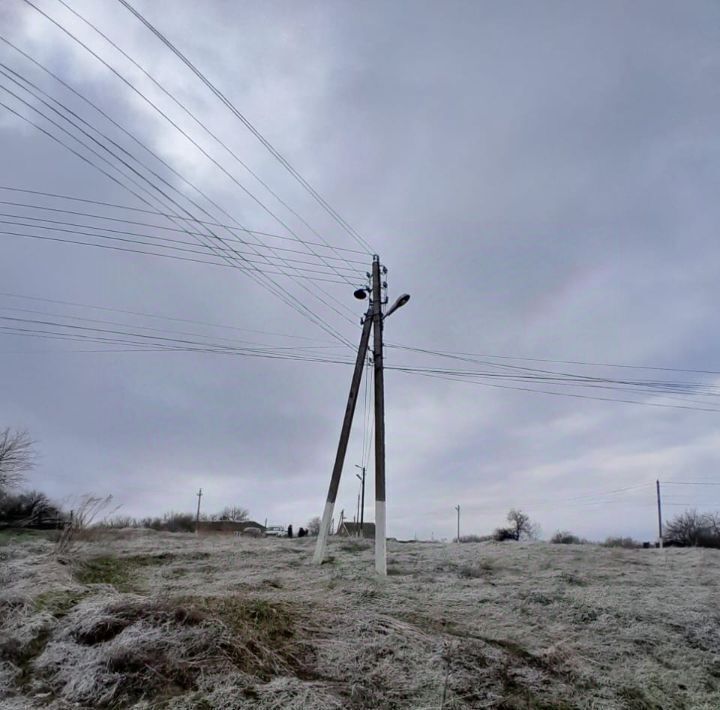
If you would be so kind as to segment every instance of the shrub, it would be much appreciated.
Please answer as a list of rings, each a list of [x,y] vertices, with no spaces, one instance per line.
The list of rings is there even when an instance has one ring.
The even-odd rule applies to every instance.
[[[135,528],[141,527],[141,523],[136,519],[130,516],[123,516],[119,515],[113,517],[107,518],[94,525],[99,528],[114,529]]]
[[[464,535],[459,538],[459,542],[464,543],[475,543],[484,542],[493,539],[493,536],[488,535],[482,536],[472,534],[470,535]]]
[[[641,543],[630,537],[608,537],[603,544],[605,547],[618,548],[633,549],[641,547]]]
[[[193,515],[188,513],[176,513],[172,512],[167,514],[162,528],[170,532],[194,532],[195,528],[195,519]]]
[[[514,531],[508,528],[497,528],[493,534],[493,539],[500,542],[510,540],[517,540],[517,538]]]
[[[568,531],[557,531],[551,538],[550,542],[556,544],[581,544],[585,541],[580,538],[572,533]]]
[[[62,514],[59,508],[51,503],[45,494],[37,491],[28,491],[13,494],[9,493],[0,493],[0,524],[27,527],[41,526],[48,521],[61,519]]]

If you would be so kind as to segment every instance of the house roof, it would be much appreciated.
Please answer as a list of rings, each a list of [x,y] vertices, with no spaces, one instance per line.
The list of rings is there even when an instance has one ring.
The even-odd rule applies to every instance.
[[[343,522],[342,528],[348,535],[355,535],[362,531],[363,535],[370,537],[375,535],[375,523],[363,523],[363,524],[352,522]]]

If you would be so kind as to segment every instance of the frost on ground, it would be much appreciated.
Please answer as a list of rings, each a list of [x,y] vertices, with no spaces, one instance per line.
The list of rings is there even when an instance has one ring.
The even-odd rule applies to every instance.
[[[312,540],[213,538],[144,531],[107,531],[64,557],[56,557],[52,543],[39,537],[0,539],[0,708],[257,708],[264,709],[397,708],[575,708],[647,710],[720,708],[720,550],[643,550],[608,549],[592,545],[389,543],[388,578],[375,579],[369,542],[332,540],[327,564],[311,566]]]

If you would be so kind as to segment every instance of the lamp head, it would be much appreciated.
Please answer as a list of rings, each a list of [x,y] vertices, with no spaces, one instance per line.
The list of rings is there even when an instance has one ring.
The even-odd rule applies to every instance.
[[[406,293],[401,295],[387,311],[384,317],[386,318],[399,308],[405,305],[410,299],[410,295]]]
[[[363,300],[368,297],[367,296],[367,288],[363,287],[359,288],[354,291],[354,297],[359,300]]]

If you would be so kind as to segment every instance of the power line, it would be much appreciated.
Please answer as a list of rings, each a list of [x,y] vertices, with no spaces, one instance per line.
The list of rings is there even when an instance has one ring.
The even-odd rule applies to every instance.
[[[88,242],[66,238],[26,233],[22,233],[0,230],[1,235],[46,241],[98,248],[164,258],[201,264],[233,268],[237,268],[234,264],[221,261],[212,261],[190,257],[179,256],[172,253],[164,253],[118,246]],[[307,275],[303,276],[297,274],[292,277],[297,280],[301,278],[336,284],[343,283],[335,279],[330,279]],[[281,276],[289,276],[285,272],[277,271],[264,271],[264,275]],[[164,247],[168,250],[174,249],[172,247]]]
[[[346,232],[370,253],[374,251],[363,237],[334,209],[329,204],[277,150],[258,130],[176,46],[169,40],[138,11],[125,0],[118,1],[128,10],[144,25],[189,68],[216,97],[234,114],[293,177],[300,185],[304,187],[321,206]]]
[[[0,316],[0,321],[8,325],[0,325],[0,331],[13,335],[26,335],[40,337],[130,345],[152,346],[159,349],[209,353],[230,354],[285,360],[295,360],[309,362],[321,362],[339,364],[353,364],[348,360],[305,352],[306,348],[281,348],[274,346],[246,347],[232,346],[182,337],[176,337],[178,333],[167,335],[159,335],[114,328],[101,328],[96,326],[80,325],[51,320],[4,316]],[[48,328],[58,328],[61,330],[48,330]]]
[[[681,409],[716,413],[720,413],[720,409],[705,407],[698,407],[686,405],[676,405],[654,402],[595,396],[573,393],[506,385],[464,379],[459,379],[427,372],[396,366],[392,367],[386,366],[386,369],[395,370],[402,372],[452,381],[470,383],[480,386],[550,395],[555,396],[630,404],[663,408]]]
[[[208,345],[218,346],[217,341],[223,341],[220,345],[230,344],[232,346],[244,347],[251,346],[281,351],[289,350],[298,351],[311,351],[337,349],[340,345],[299,345],[283,346],[275,344],[260,343],[243,339],[232,338],[189,331],[163,328],[108,320],[104,319],[83,317],[78,315],[44,311],[34,309],[0,306],[0,312],[7,311],[14,313],[26,313],[72,321],[77,321],[85,323],[99,323],[105,325],[128,327],[145,331],[150,331],[173,336],[177,335],[190,336],[208,341]]]
[[[548,376],[547,379],[555,379],[560,378],[567,381],[626,384],[649,386],[671,386],[677,388],[685,387],[694,388],[709,387],[705,384],[696,381],[686,382],[647,380],[620,380],[616,378],[602,377],[577,373],[542,369],[495,363],[468,356],[461,356],[418,348],[413,348],[401,346],[389,346],[400,349],[480,364],[487,366],[515,372],[528,373],[533,376]],[[436,370],[442,372],[472,375],[473,371]],[[711,389],[718,389],[713,386]]]
[[[0,34],[0,40],[51,77],[121,131],[166,168],[208,201],[212,205],[232,220],[237,221],[203,192],[133,134],[116,121],[94,102],[74,88],[46,66]],[[285,237],[262,232],[252,231],[256,234],[263,234],[270,237],[295,241],[301,241],[305,244],[329,248],[336,252],[350,252],[367,255],[367,251],[362,251],[329,245],[326,241],[322,244],[301,240],[296,236]],[[26,192],[57,197],[62,196],[36,191],[26,190]],[[99,204],[110,204],[91,200],[83,200],[69,197],[65,199],[72,199]],[[221,224],[214,224],[211,226],[223,226],[230,229],[237,229],[237,227],[231,228]],[[119,205],[114,205],[124,209],[138,209]],[[163,115],[161,111],[155,107],[158,112]],[[241,227],[244,231],[248,231]]]
[[[317,342],[316,339],[305,336],[295,335],[250,329],[226,324],[221,324],[185,318],[181,318],[138,311],[112,308],[105,306],[94,305],[62,300],[5,292],[0,292],[0,297],[42,302],[51,304],[111,312],[116,313],[190,324],[257,334],[312,341]]]
[[[541,374],[451,370],[432,368],[410,367],[406,366],[401,369],[407,372],[414,372],[444,376],[461,381],[473,381],[486,379],[497,380],[507,380],[517,382],[535,382],[570,387],[582,387],[594,389],[616,390],[661,395],[680,401],[693,401],[682,397],[672,396],[680,393],[705,397],[715,397],[720,396],[716,388],[712,387],[701,388],[697,383],[689,386],[685,383],[614,380],[603,378],[574,377],[569,373],[558,373],[558,377],[549,377]]]
[[[287,291],[269,276],[255,267],[256,275],[251,270],[245,271],[256,280],[262,278],[261,286],[263,285],[296,311],[302,312],[324,330],[343,342],[349,347],[353,347],[351,343],[341,335],[326,322],[322,320],[303,303],[295,301]],[[139,195],[121,181],[96,164],[91,160],[68,145],[61,139],[3,102],[0,102],[2,106],[22,120],[27,122],[88,164],[95,168],[145,203],[149,204],[146,199]],[[82,141],[78,139],[51,119],[45,118],[83,145]],[[220,255],[231,265],[238,266],[226,256]],[[224,243],[218,236],[210,232],[212,237]],[[22,101],[37,112],[37,108]],[[314,294],[316,298],[324,302],[322,298]],[[94,149],[90,148],[91,152],[98,155]],[[300,285],[307,290],[306,286]],[[103,158],[104,162],[108,161]]]
[[[85,212],[77,210],[71,210],[9,200],[0,200],[0,204],[22,208],[40,210],[102,220],[131,225],[149,227],[155,229],[177,233],[182,233],[202,236],[203,233],[135,220],[129,220],[91,212]],[[162,217],[174,217],[178,219],[187,219],[167,213],[128,207],[110,203],[101,203],[109,207],[127,209]],[[294,241],[294,239],[247,228],[242,230],[250,234]],[[192,221],[203,225],[207,224],[216,227],[221,227],[230,231],[239,230],[239,228],[218,223],[211,223],[193,219]],[[309,255],[304,251],[274,246],[274,249],[291,253]],[[366,266],[366,262],[355,259],[342,259],[345,263]],[[246,244],[262,248],[268,248],[268,245],[262,242],[248,242],[243,240]],[[326,255],[326,259],[341,260],[340,257]],[[0,190],[15,189],[0,186]],[[340,267],[348,270],[351,267]],[[63,199],[78,199],[66,197]],[[26,191],[22,192],[37,192],[35,191]]]
[[[84,49],[111,72],[169,123],[190,142],[198,150],[219,169],[238,187],[267,213],[287,230],[291,234],[302,240],[286,223],[271,210],[227,170],[181,127],[130,81],[75,35],[59,22],[28,0],[22,0],[28,5],[34,9]]]
[[[31,90],[20,84],[17,80],[0,69],[0,74],[8,78],[25,91],[37,98],[40,102],[74,127],[108,153],[160,194],[178,208],[184,210],[182,206],[154,183],[111,150],[97,140],[75,122],[68,118]],[[61,103],[47,94],[16,72],[9,70],[16,76],[29,85],[37,88],[42,95],[46,96],[65,111],[96,132],[137,163],[159,180],[168,188],[177,192],[199,209],[204,210],[195,201],[179,192],[175,186],[170,183],[118,144]],[[1,86],[4,90],[33,110],[86,148],[108,165],[122,174],[122,172],[107,159],[74,135],[70,133],[56,122],[49,118],[35,107],[22,99],[5,86]],[[131,178],[126,177],[140,190],[145,191],[144,187]],[[333,268],[337,275],[347,280],[347,276],[343,276],[337,268]],[[256,252],[259,257],[267,259],[270,264],[269,258],[265,255]],[[280,255],[274,255],[285,261],[291,262]],[[289,270],[294,268],[291,264],[287,263]],[[275,264],[276,267],[282,268],[282,265]],[[158,199],[156,195],[152,195],[153,199]],[[190,234],[189,230],[183,229],[186,233]],[[243,244],[247,244],[246,240],[241,240]],[[234,254],[240,254],[235,249]],[[251,263],[246,258],[244,262]],[[0,66],[5,66],[1,62]]]
[[[388,343],[387,347],[435,355],[448,358],[464,360],[470,358],[485,358],[534,362],[543,362],[551,364],[564,364],[642,370],[648,370],[677,372],[693,374],[720,374],[720,371],[713,370],[678,368],[658,366],[647,366],[601,362],[528,357],[492,354],[478,354],[458,352],[453,353]]]
[[[253,195],[226,170],[160,109],[131,83],[121,75],[95,52],[59,23],[28,0],[23,0],[82,47],[105,66],[180,132],[210,160],[284,226],[292,233],[290,229]],[[323,320],[303,303],[295,301],[291,295],[280,285],[270,277],[262,274],[263,281],[269,281],[272,286],[265,282],[266,287],[288,305],[298,312],[303,312],[305,316],[348,346],[353,348],[352,344],[337,331],[331,328],[327,322]],[[333,310],[338,311],[318,295],[315,290],[310,289],[299,281],[298,285]],[[32,121],[14,111],[14,113],[34,125]],[[86,157],[82,156],[83,160],[93,165]],[[216,235],[212,234],[215,239],[221,239]],[[147,200],[140,198],[143,203]],[[116,178],[110,178],[117,182]],[[106,174],[105,170],[99,169]]]
[[[0,219],[0,224],[29,227],[49,231],[54,231],[137,244],[178,251],[212,256],[218,253],[209,247],[192,242],[168,238],[158,237],[151,235],[90,225],[28,217],[21,215],[7,215],[0,212],[0,217],[11,216],[26,220],[38,222],[51,222],[50,226],[39,224],[31,224],[10,220]],[[240,250],[217,247],[217,251],[239,255],[243,255],[245,263],[282,268],[285,264],[279,264],[269,258],[265,261],[257,261],[247,257],[258,255],[253,252],[245,252]],[[335,276],[332,272],[320,269],[313,269],[302,266],[291,267],[297,272],[322,274],[328,276]],[[313,264],[313,262],[285,257],[288,262],[303,264]],[[67,226],[95,230],[92,232],[87,232],[77,229],[68,229],[53,225],[62,224]],[[100,231],[110,232],[124,236],[110,236],[96,233]],[[164,243],[149,242],[135,239],[131,237],[141,237]],[[187,248],[186,246],[201,246],[202,250]],[[331,282],[342,284],[346,283],[336,278]],[[170,246],[176,244],[185,246]],[[299,274],[292,274],[294,278]]]
[[[286,202],[254,171],[223,141],[189,110],[186,105],[182,102],[160,82],[153,77],[147,70],[96,26],[62,0],[57,0],[79,19],[91,28],[148,78],[153,84],[169,98],[207,134],[229,154],[283,206],[297,218],[314,234],[323,241],[325,246],[335,249],[299,213]],[[364,253],[373,253],[369,250]]]

